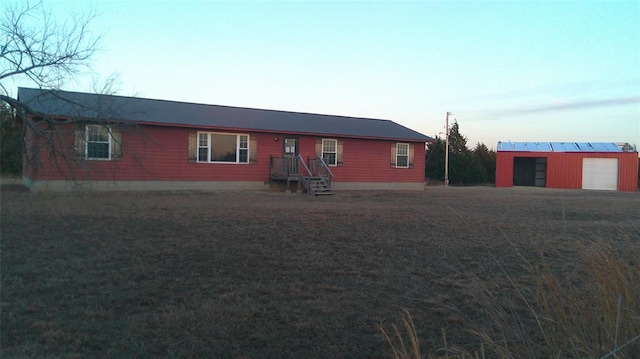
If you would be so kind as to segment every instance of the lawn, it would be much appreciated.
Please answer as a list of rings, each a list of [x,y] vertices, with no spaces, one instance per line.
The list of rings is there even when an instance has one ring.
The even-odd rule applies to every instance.
[[[640,193],[627,193],[529,188],[455,188],[435,187],[419,192],[337,192],[335,196],[321,197],[275,192],[32,193],[3,190],[1,196],[1,357],[85,358],[90,357],[140,358],[161,357],[269,358],[389,358],[392,352],[379,327],[389,328],[400,319],[405,308],[413,316],[423,355],[443,355],[443,331],[448,341],[475,351],[482,341],[470,329],[499,333],[489,307],[507,308],[528,336],[536,338],[536,328],[526,315],[528,303],[536,304],[531,273],[542,267],[561,278],[579,277],[585,273],[585,255],[594,244],[604,241],[622,253],[640,241]]]

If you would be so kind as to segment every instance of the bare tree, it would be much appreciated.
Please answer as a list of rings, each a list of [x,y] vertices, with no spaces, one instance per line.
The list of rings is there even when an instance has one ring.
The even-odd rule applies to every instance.
[[[39,88],[59,88],[62,82],[77,74],[83,67],[87,66],[90,59],[95,54],[100,36],[92,37],[89,27],[96,16],[91,12],[81,16],[75,16],[69,21],[57,22],[41,1],[34,4],[19,2],[7,5],[4,11],[4,15],[0,21],[0,35],[3,39],[0,49],[0,81],[14,76],[25,76]],[[0,84],[4,96],[8,93],[4,85]]]
[[[0,22],[0,101],[11,109],[14,118],[23,124],[23,138],[27,138],[27,133],[38,140],[48,142],[52,147],[58,140],[55,135],[58,119],[49,119],[46,115],[33,110],[28,105],[11,96],[6,84],[7,79],[26,79],[37,88],[54,90],[59,89],[64,82],[79,74],[84,68],[88,68],[90,60],[95,54],[100,36],[92,34],[90,27],[96,15],[92,12],[78,15],[74,14],[62,19],[56,19],[42,1],[34,2],[16,1],[5,5]],[[27,143],[23,143],[23,150],[26,150]]]

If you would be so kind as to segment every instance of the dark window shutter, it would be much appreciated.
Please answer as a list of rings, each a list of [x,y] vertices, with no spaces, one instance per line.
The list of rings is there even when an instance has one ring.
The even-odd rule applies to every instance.
[[[392,167],[396,167],[396,157],[397,153],[396,144],[393,144],[391,147],[391,161],[390,166]]]
[[[343,166],[343,153],[344,141],[342,140],[337,140],[337,165],[339,166]]]
[[[114,160],[118,160],[121,158],[122,152],[122,138],[121,131],[117,128],[111,128],[112,145],[111,150],[111,159]]]
[[[74,123],[74,154],[77,159],[85,159],[86,155],[86,140],[85,135],[86,125],[82,123]]]
[[[249,163],[256,163],[257,161],[257,138],[254,136],[250,136],[249,149]]]
[[[409,163],[408,165],[410,169],[414,167],[414,144],[410,144],[409,147],[409,155],[408,153],[409,159],[408,158]]]
[[[315,151],[316,157],[321,158],[322,158],[322,149],[323,151],[322,144],[322,139],[317,139],[316,142]]]
[[[197,162],[197,132],[193,131],[190,131],[188,135],[188,162],[192,162],[193,163]]]

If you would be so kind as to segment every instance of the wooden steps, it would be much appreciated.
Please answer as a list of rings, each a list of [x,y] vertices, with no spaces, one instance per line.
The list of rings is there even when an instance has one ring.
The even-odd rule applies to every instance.
[[[305,177],[306,182],[307,186],[306,185],[309,194],[317,196],[326,195],[333,195],[334,193],[331,188],[330,184],[322,177]]]

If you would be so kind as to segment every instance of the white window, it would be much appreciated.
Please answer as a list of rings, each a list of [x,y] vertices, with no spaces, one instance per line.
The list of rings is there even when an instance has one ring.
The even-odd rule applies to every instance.
[[[209,160],[209,144],[208,146],[209,140],[209,134],[207,133],[198,133],[198,162],[208,162]]]
[[[85,158],[93,160],[110,160],[111,158],[112,136],[109,128],[101,125],[87,125],[85,132]]]
[[[249,135],[203,132],[198,132],[198,143],[197,162],[224,163],[249,163]]]
[[[396,146],[396,167],[403,168],[408,168],[409,166],[409,144],[405,143],[397,143]]]
[[[337,166],[337,139],[322,139],[322,158],[325,163],[330,166]]]

